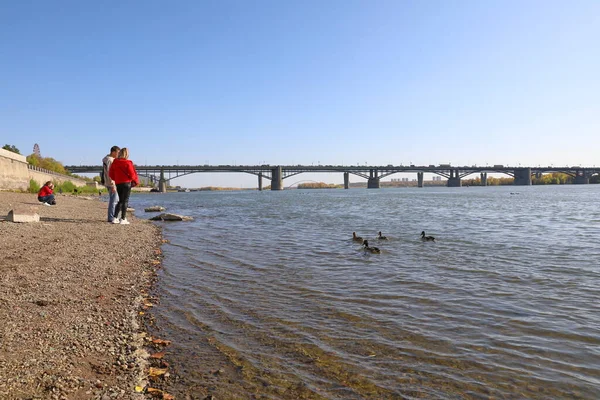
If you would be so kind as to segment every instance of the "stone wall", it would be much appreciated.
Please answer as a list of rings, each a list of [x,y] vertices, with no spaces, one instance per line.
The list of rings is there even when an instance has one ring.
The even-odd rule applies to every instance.
[[[32,179],[41,185],[50,180],[57,183],[62,183],[68,181],[72,182],[76,187],[81,187],[86,185],[86,181],[65,175],[55,173],[44,169],[31,166],[26,162],[26,157],[0,148],[0,190],[21,190],[26,191],[29,187],[29,181]]]

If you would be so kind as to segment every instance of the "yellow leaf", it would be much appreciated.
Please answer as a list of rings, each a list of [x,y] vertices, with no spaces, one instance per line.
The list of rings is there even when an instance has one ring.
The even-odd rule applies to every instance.
[[[145,389],[141,386],[136,386],[135,389],[135,391],[139,393],[143,391]]]
[[[164,369],[151,367],[149,369],[149,375],[152,376],[158,376],[163,375],[168,372],[168,369],[166,368],[162,368]]]
[[[144,315],[145,314],[142,310],[141,312],[140,310],[139,315]]]

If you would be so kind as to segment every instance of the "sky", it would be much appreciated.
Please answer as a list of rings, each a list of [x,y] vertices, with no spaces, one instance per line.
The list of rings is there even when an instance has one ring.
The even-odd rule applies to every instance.
[[[17,146],[27,156],[38,142],[42,156],[55,158],[66,165],[99,165],[112,145],[130,148],[130,157],[137,165],[214,164],[297,164],[426,165],[444,163],[455,165],[599,165],[600,123],[600,1],[491,1],[314,0],[294,1],[230,0],[208,1],[74,1],[0,0],[0,142]],[[258,185],[253,174],[192,174],[171,183],[191,187],[210,185],[252,187]],[[297,179],[342,183],[342,174],[300,174]]]

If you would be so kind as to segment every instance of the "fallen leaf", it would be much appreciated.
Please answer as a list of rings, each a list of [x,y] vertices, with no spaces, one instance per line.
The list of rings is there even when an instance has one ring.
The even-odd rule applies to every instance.
[[[158,376],[163,375],[168,372],[167,368],[162,369],[160,368],[149,367],[149,375],[152,376]]]
[[[135,389],[135,391],[139,393],[143,391],[145,389],[141,386],[136,386]]]
[[[144,315],[145,314],[142,310],[141,312],[140,310],[139,315]]]
[[[150,354],[150,358],[158,359],[162,359],[165,355],[165,352],[163,351],[161,352],[155,353],[151,355]]]
[[[157,338],[152,340],[152,343],[157,344],[166,345],[170,345],[172,341],[160,339]]]
[[[160,261],[158,260],[153,260],[152,259],[151,264],[156,265],[160,264]]]
[[[149,302],[144,302],[144,306],[149,307],[153,307],[153,304]]]
[[[155,398],[162,398],[163,396],[163,391],[159,389],[152,388],[148,388],[146,392]]]
[[[173,395],[166,393],[163,392],[163,400],[173,400],[176,398]]]

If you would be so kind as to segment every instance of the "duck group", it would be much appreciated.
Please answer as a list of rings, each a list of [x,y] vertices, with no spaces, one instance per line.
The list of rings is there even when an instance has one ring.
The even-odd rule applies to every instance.
[[[353,241],[356,241],[361,243],[365,252],[368,252],[374,254],[380,254],[381,250],[377,247],[369,246],[368,240],[364,240],[362,237],[357,235],[356,232],[353,232],[353,238],[352,236]],[[426,242],[435,242],[435,238],[432,236],[427,236],[423,230],[420,237],[421,241]],[[388,240],[388,237],[383,235],[381,231],[379,231],[376,239],[381,240]]]

